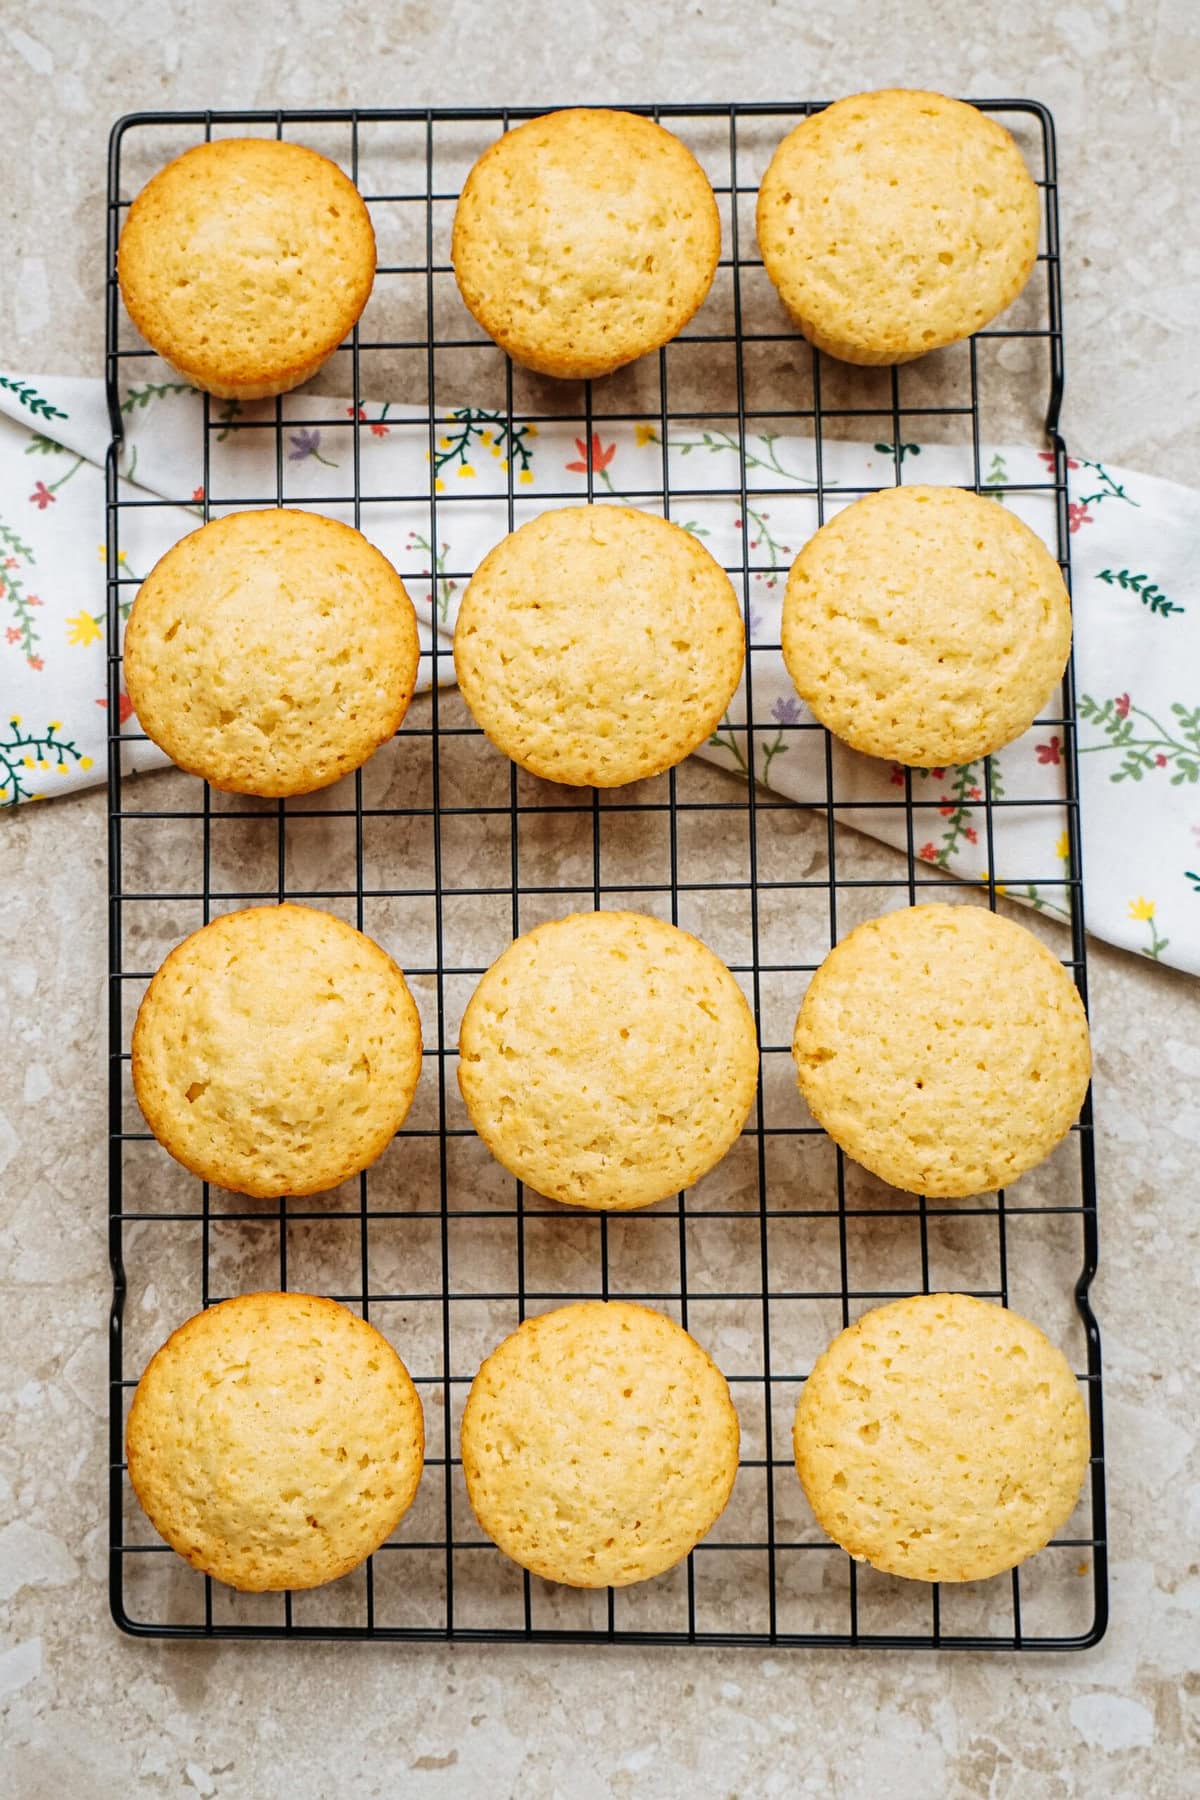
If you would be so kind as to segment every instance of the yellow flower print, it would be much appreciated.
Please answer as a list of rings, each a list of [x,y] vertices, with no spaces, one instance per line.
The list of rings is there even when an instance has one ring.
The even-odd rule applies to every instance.
[[[647,423],[638,423],[635,427],[635,441],[640,448],[652,443],[657,443],[658,439],[655,427]]]
[[[484,445],[491,445],[493,441],[493,436],[491,432],[482,432],[480,441]]]
[[[1056,842],[1055,853],[1058,859],[1068,862],[1070,854],[1069,834],[1065,831],[1060,834]]]
[[[51,720],[48,725],[48,732],[54,732],[60,730],[62,727],[62,721],[58,720]]]
[[[526,428],[526,435],[530,437],[537,437],[539,434],[537,424],[529,424]]]
[[[108,551],[108,547],[106,543],[101,543],[98,547],[98,558],[103,564],[107,559]],[[116,560],[119,565],[125,564],[126,560],[126,555],[124,551],[118,551]]]
[[[84,610],[67,618],[67,640],[69,644],[86,646],[100,639],[103,634],[100,626],[94,617]]]
[[[1140,896],[1137,899],[1129,902],[1129,916],[1131,920],[1140,921],[1151,921],[1155,915],[1155,902]]]
[[[67,768],[65,763],[61,762],[56,765],[56,773],[60,776],[65,776],[67,772]]]
[[[443,449],[449,449],[451,439],[447,436],[442,436],[439,441],[439,447]]]
[[[477,473],[473,465],[469,463],[462,463],[458,472],[460,478],[474,478]]]
[[[500,458],[501,453],[499,445],[493,444],[490,449],[490,453],[493,458]]]
[[[443,478],[439,476],[435,481],[435,492],[444,492],[445,488],[445,483]]]
[[[93,760],[90,756],[85,756],[80,759],[79,766],[81,770],[86,771],[91,769],[93,765]]]
[[[14,726],[19,726],[22,722],[21,715],[11,713],[9,722]]]
[[[532,485],[534,480],[533,472],[528,469],[523,469],[520,473],[518,478],[520,483],[526,485]]]
[[[1007,893],[1007,888],[1005,884],[997,882],[994,883],[995,893],[1000,897],[1004,897]],[[979,879],[981,884],[986,886],[989,882],[989,872],[985,870],[981,872]]]

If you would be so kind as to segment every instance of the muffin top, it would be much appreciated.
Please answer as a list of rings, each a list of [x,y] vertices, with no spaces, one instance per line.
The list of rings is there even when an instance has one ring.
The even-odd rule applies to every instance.
[[[785,591],[781,639],[785,664],[801,696],[824,725],[857,750],[913,766],[932,767],[966,763],[1000,749],[1029,728],[1064,672],[1071,644],[1071,608],[1059,566],[1037,534],[1003,505],[957,488],[919,485],[885,489],[848,505],[817,532],[794,560]]]
[[[547,375],[578,378],[602,376],[674,337],[695,313],[710,288],[720,255],[720,225],[713,191],[699,163],[677,137],[643,116],[603,109],[571,109],[530,120],[508,132],[485,151],[468,175],[455,214],[451,256],[464,302],[484,329],[516,362]]]
[[[472,1508],[483,1530],[515,1561],[545,1579],[585,1588],[625,1585],[657,1575],[681,1561],[713,1525],[729,1499],[738,1466],[739,1426],[725,1377],[692,1337],[664,1314],[624,1302],[588,1301],[527,1320],[486,1359],[473,1382],[461,1425],[463,1469]]]
[[[283,508],[223,515],[182,539],[158,562],[139,588],[124,640],[124,668],[130,700],[146,733],[181,767],[228,791],[266,796],[302,794],[327,786],[360,765],[396,731],[407,710],[419,667],[419,643],[415,612],[402,581],[387,559],[353,528],[320,515]]]
[[[978,330],[1011,303],[1029,279],[1037,254],[1039,211],[1037,188],[1009,131],[970,105],[927,91],[885,90],[846,98],[803,120],[779,144],[761,184],[757,208],[758,241],[768,273],[800,328],[819,347],[851,363],[884,364],[906,361]]]
[[[813,978],[798,1014],[793,1043],[800,1090],[815,1118],[850,1156],[896,1188],[933,1197],[966,1197],[1007,1185],[1047,1156],[1077,1119],[1092,1069],[1088,1025],[1079,993],[1063,966],[1026,928],[977,904],[933,904],[901,909],[860,925],[830,951]]]
[[[673,926],[640,913],[600,910],[546,923],[516,939],[483,977],[465,1010],[460,1033],[459,1082],[472,1122],[494,1155],[509,1171],[551,1199],[590,1208],[628,1210],[652,1204],[690,1185],[715,1165],[738,1138],[756,1096],[758,1055],[753,1017],[735,978],[706,944]]]
[[[649,777],[681,761],[713,733],[736,691],[744,658],[743,615],[729,578],[696,536],[658,517],[624,506],[595,505],[544,512],[502,540],[480,563],[462,599],[455,632],[454,659],[460,690],[476,721],[497,747],[535,775],[567,784],[609,787]]]
[[[367,208],[353,184],[332,161],[301,145],[269,139],[228,139],[202,143],[183,153],[152,178],[131,205],[118,246],[118,274],[126,308],[145,339],[191,383],[218,396],[248,399],[282,392],[309,378],[355,325],[369,297],[375,273],[375,240]]]
[[[798,1474],[820,1526],[853,1556],[886,1573],[931,1581],[972,1581],[1008,1570],[1045,1545],[1068,1520],[1078,1500],[1089,1460],[1088,1420],[1078,1385],[1066,1359],[1038,1328],[1016,1313],[972,1297],[943,1293],[902,1299],[869,1312],[841,1333],[818,1359],[799,1397],[792,1442]]]
[[[209,1308],[183,1324],[153,1356],[137,1386],[126,1429],[128,1468],[134,1490],[155,1529],[193,1566],[242,1591],[301,1589],[334,1580],[356,1566],[389,1536],[415,1496],[423,1465],[424,1429],[420,1399],[400,1357],[377,1329],[334,1301],[300,1293],[265,1292],[236,1297]]]
[[[139,1009],[132,1038],[132,1076],[136,1096],[153,1134],[180,1163],[204,1179],[236,1192],[265,1197],[311,1193],[333,1187],[381,1156],[408,1111],[421,1073],[422,1049],[418,1012],[400,969],[376,943],[330,913],[290,904],[250,908],[215,918],[172,950],[150,983]]]

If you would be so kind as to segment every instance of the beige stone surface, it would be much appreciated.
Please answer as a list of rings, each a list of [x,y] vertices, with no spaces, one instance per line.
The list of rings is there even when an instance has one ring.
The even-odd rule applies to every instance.
[[[1200,1498],[1194,1419],[1200,1036],[1196,984],[1099,946],[1091,953],[1103,1258],[1094,1294],[1106,1342],[1113,1624],[1097,1651],[1069,1658],[480,1647],[137,1643],[118,1638],[107,1617],[104,802],[97,793],[0,819],[0,1013],[6,1052],[0,1130],[0,1792],[15,1796],[427,1796],[810,1796],[1022,1800],[1090,1794],[1184,1800],[1195,1784]],[[1196,250],[1200,184],[1192,116],[1200,59],[1191,0],[966,8],[954,0],[846,0],[834,5],[635,4],[334,8],[307,0],[242,7],[9,3],[0,14],[4,55],[5,279],[0,289],[0,345],[13,367],[95,372],[102,348],[104,133],[115,114],[138,107],[245,103],[630,102],[658,97],[826,95],[903,80],[972,95],[1035,93],[1056,111],[1062,163],[1069,433],[1077,448],[1197,482]],[[823,832],[789,814],[785,849],[801,868],[814,866]],[[161,1320],[144,1290],[130,1323],[148,1353]],[[1021,374],[1023,349],[1012,344],[1007,372]]]

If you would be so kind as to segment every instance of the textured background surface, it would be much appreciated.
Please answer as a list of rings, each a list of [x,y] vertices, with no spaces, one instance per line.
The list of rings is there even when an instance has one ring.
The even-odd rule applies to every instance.
[[[609,1794],[1063,1796],[1090,1791],[1183,1800],[1197,1758],[1200,1492],[1193,1419],[1200,1004],[1194,982],[1092,946],[1103,1259],[1095,1294],[1107,1350],[1114,1623],[1097,1652],[1064,1660],[548,1650],[154,1646],[118,1640],[105,1606],[104,850],[102,798],[95,794],[0,820],[0,1018],[7,1053],[0,1102],[0,1728],[4,1795],[565,1795],[590,1800]],[[1077,449],[1200,482],[1195,343],[1200,166],[1184,128],[1200,71],[1192,0],[1003,8],[850,0],[841,5],[511,5],[501,14],[480,6],[262,4],[247,36],[244,9],[224,0],[200,10],[152,3],[17,6],[0,7],[6,83],[0,131],[7,255],[0,293],[0,352],[15,367],[89,373],[100,369],[104,137],[114,115],[141,106],[628,100],[824,95],[900,81],[969,94],[1030,93],[1051,105],[1059,125],[1068,344],[1066,431]]]

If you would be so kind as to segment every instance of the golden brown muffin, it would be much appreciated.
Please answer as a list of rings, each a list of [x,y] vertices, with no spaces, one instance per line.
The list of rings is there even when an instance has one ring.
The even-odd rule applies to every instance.
[[[856,750],[913,766],[938,767],[976,760],[1009,744],[1031,725],[1065,670],[1071,643],[1071,606],[1058,564],[1037,534],[999,503],[956,487],[915,486],[885,489],[852,503],[821,528],[799,553],[788,577],[782,617],[782,656],[799,693],[822,723]]]
[[[468,1004],[460,1030],[459,1083],[472,1123],[499,1162],[539,1192],[568,1205],[627,1211],[650,1205],[691,1185],[716,1165],[736,1141],[754,1104],[759,1056],[753,1017],[734,976],[711,950],[690,934],[641,913],[600,911],[546,923],[516,939],[483,977]]]
[[[138,1012],[132,1039],[132,1079],[137,1100],[155,1137],[186,1169],[224,1188],[261,1197],[311,1193],[333,1187],[378,1159],[408,1112],[420,1076],[422,1051],[419,1015],[400,969],[376,943],[328,912],[286,904],[252,908],[219,917],[175,946],[149,984]]]
[[[119,242],[117,274],[131,319],[150,345],[188,381],[218,397],[248,400],[283,393],[308,380],[351,331],[366,305],[375,278],[375,240],[368,211],[355,187],[332,161],[301,145],[268,139],[230,139],[199,144],[170,163],[147,184],[131,205]]]
[[[455,214],[451,256],[464,302],[483,328],[518,363],[552,377],[600,377],[674,338],[708,294],[720,256],[720,223],[713,191],[699,164],[678,138],[643,116],[601,109],[570,109],[531,120],[508,132],[485,151],[467,177]]]
[[[627,1585],[660,1574],[682,1560],[715,1523],[728,1501],[737,1474],[740,1429],[726,1379],[698,1343],[674,1321],[657,1312],[621,1301],[581,1302],[526,1321],[485,1360],[472,1385],[462,1422],[462,1460],[470,1503],[483,1530],[513,1560],[545,1579],[583,1588]]]
[[[1023,289],[1036,263],[1040,210],[1036,186],[1009,131],[973,107],[932,92],[887,90],[848,97],[805,119],[779,144],[760,187],[757,210],[758,243],[769,275],[802,333],[820,348],[851,364],[901,363],[969,335],[1003,311]]]
[[[816,1119],[849,1156],[895,1187],[931,1197],[967,1197],[1009,1184],[1045,1158],[1074,1124],[1086,1094],[1092,1064],[1088,1028],[1081,997],[1062,964],[1027,929],[979,905],[933,904],[906,908],[863,923],[831,950],[812,979],[798,1015],[793,1044],[800,1091]]]
[[[127,1423],[126,1448],[131,1485],[155,1529],[191,1566],[244,1591],[309,1588],[338,1578],[359,1564],[388,1538],[414,1499],[423,1468],[424,1430],[421,1401],[399,1355],[375,1328],[338,1303],[306,1294],[266,1292],[229,1299],[186,1321],[155,1354],[138,1383]]]
[[[307,793],[331,784],[364,763],[398,728],[410,703],[421,654],[414,607],[397,572],[359,531],[321,515],[281,508],[223,515],[182,539],[160,559],[138,589],[124,641],[124,669],[130,700],[145,731],[178,765],[223,790],[272,797]]]
[[[736,691],[745,657],[742,613],[728,576],[694,535],[654,515],[623,506],[595,505],[545,512],[506,537],[481,561],[462,599],[454,637],[455,668],[461,692],[476,721],[497,748],[534,774],[563,784],[609,787],[648,778],[680,762],[713,734]]]
[[[819,1525],[852,1556],[886,1573],[929,1581],[974,1582],[1012,1568],[1046,1545],[1068,1520],[1078,1501],[1089,1460],[1089,1423],[1078,1385],[1065,1358],[1038,1328],[1016,1313],[962,1294],[917,1295],[872,1310],[842,1332],[819,1357],[802,1391],[794,1422],[793,1445],[797,1471]]]

